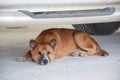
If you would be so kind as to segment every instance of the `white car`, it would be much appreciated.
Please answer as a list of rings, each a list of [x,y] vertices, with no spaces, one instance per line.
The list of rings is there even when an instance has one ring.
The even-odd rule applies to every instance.
[[[44,0],[46,1],[42,0],[0,0],[0,27],[8,27],[27,26],[38,26],[42,25],[61,24],[72,24],[76,29],[80,29],[91,34],[99,35],[104,34],[108,34],[112,33],[118,29],[120,24],[120,0]]]

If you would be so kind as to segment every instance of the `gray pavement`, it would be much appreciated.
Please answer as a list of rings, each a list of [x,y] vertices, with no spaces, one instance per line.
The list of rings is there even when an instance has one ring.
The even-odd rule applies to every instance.
[[[41,27],[32,27],[20,29],[8,29],[0,28],[0,80],[120,80],[120,30],[119,30],[115,33],[111,35],[99,36],[92,36],[100,45],[101,47],[109,52],[109,56],[105,57],[98,56],[82,57],[68,57],[68,56],[61,59],[56,60],[50,64],[45,66],[40,66],[42,65],[37,64],[30,59],[28,61],[24,62],[17,62],[17,57],[22,56],[29,48],[29,41],[30,39],[34,39],[41,31],[47,28],[51,28],[54,26],[43,26]],[[58,27],[73,28],[69,25],[64,25],[59,26],[55,26],[53,27]]]

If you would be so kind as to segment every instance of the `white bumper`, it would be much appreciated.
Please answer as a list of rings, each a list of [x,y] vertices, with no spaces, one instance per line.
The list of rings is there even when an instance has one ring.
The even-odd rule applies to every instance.
[[[5,27],[28,26],[35,26],[44,25],[61,24],[77,24],[94,23],[109,22],[120,21],[120,0],[106,0],[108,1],[102,0],[64,0],[60,0],[58,3],[58,0],[53,0],[52,2],[49,0],[45,1],[41,0],[9,0],[2,0],[0,4],[0,27]],[[23,13],[18,11],[19,10],[26,10],[32,12],[42,12],[59,11],[70,11],[93,10],[95,9],[97,11],[96,9],[103,9],[108,7],[114,7],[115,9],[114,13],[107,15],[91,16],[87,16],[69,17],[61,18],[63,17],[46,18],[42,19],[44,18],[35,19]]]

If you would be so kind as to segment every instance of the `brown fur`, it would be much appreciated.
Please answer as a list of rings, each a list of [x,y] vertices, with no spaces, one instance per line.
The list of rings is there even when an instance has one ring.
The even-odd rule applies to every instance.
[[[41,55],[38,54],[38,51],[41,51],[42,55],[44,52],[42,51],[47,50],[45,51],[50,51],[50,55],[48,55],[48,56],[52,62],[54,59],[58,59],[68,55],[72,55],[74,53],[75,49],[78,49],[79,55],[82,56],[87,56],[98,55],[105,56],[109,54],[105,51],[106,50],[101,49],[97,42],[94,39],[84,32],[76,30],[70,29],[60,29],[54,28],[52,29],[44,30],[35,40],[35,41],[37,44],[34,49],[30,48],[30,49],[23,57],[19,57],[18,60],[21,61],[25,61],[26,59],[31,57],[36,63],[39,63],[39,58],[40,60]],[[50,45],[50,43],[52,40],[56,40],[56,45],[54,47]]]

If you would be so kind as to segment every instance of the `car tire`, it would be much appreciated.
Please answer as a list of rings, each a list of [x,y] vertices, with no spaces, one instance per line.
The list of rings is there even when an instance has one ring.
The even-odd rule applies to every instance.
[[[110,23],[103,23],[89,24],[73,24],[73,27],[78,30],[82,30],[82,31],[86,32],[91,35],[107,35],[113,33],[117,30],[118,30],[118,29],[120,26],[120,22],[112,22]]]

